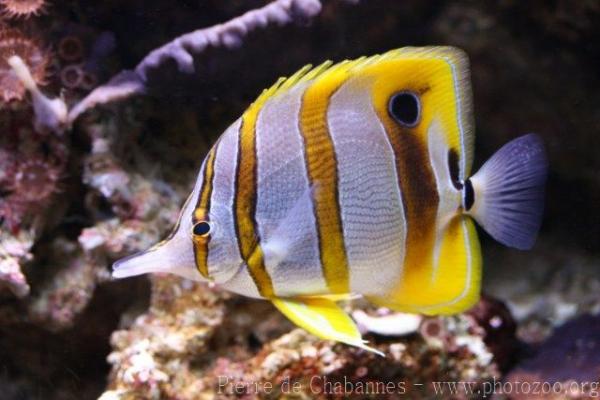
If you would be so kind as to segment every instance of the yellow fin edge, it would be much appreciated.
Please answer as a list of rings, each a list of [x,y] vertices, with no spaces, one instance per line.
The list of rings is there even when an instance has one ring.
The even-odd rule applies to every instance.
[[[269,99],[288,91],[300,84],[322,77],[326,74],[331,73],[344,73],[357,72],[366,67],[380,62],[398,59],[402,59],[419,58],[423,59],[432,58],[444,58],[450,60],[461,69],[467,68],[466,55],[463,51],[457,48],[449,46],[428,46],[426,47],[405,47],[388,51],[388,52],[367,57],[364,56],[353,60],[344,60],[338,63],[328,60],[314,67],[310,64],[305,65],[289,77],[281,77],[270,87],[264,90],[259,97],[255,100],[254,105],[261,105]]]
[[[333,301],[321,298],[284,299],[278,298],[270,299],[278,310],[282,312],[285,316],[297,325],[312,334],[323,339],[336,341],[360,348],[374,353],[384,357],[383,353],[371,347],[367,346],[353,320],[338,306]]]

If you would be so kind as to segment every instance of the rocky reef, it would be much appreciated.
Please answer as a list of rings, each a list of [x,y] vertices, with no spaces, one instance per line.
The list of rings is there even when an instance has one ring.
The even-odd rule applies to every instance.
[[[496,376],[507,364],[516,344],[514,337],[515,326],[507,309],[495,300],[484,299],[471,312],[454,317],[422,318],[404,314],[390,314],[384,310],[367,310],[359,320],[364,331],[378,330],[378,320],[385,322],[386,335],[368,334],[376,348],[388,355],[384,358],[362,350],[317,339],[299,328],[294,329],[273,307],[263,302],[237,299],[214,288],[171,277],[152,278],[152,300],[148,311],[132,320],[126,328],[113,333],[111,339],[113,350],[107,360],[113,365],[108,389],[100,399],[176,398],[181,399],[242,397],[247,398],[362,398],[366,395],[380,395],[384,398],[394,398],[401,394],[413,397],[430,397],[436,394],[431,381],[469,381],[474,391],[481,390],[484,383]],[[351,304],[347,309],[364,310],[364,305]]]
[[[53,399],[355,398],[487,398],[531,398],[517,382],[559,384],[537,394],[546,398],[596,398],[599,391],[600,361],[596,355],[600,306],[600,174],[598,121],[600,38],[600,7],[594,2],[456,2],[313,0],[170,2],[158,0],[122,2],[0,0],[0,371],[2,399]],[[164,238],[172,228],[205,154],[221,132],[237,118],[262,89],[305,64],[369,55],[405,45],[449,44],[463,48],[470,55],[477,129],[477,165],[509,139],[532,130],[540,134],[547,145],[551,165],[546,215],[540,239],[533,251],[523,253],[501,248],[483,235],[485,295],[477,306],[462,315],[432,318],[392,313],[356,300],[345,304],[373,346],[386,354],[385,359],[361,350],[317,339],[292,325],[268,303],[234,296],[217,288],[169,276],[142,277],[116,282],[110,277],[110,265],[119,258],[147,248]]]

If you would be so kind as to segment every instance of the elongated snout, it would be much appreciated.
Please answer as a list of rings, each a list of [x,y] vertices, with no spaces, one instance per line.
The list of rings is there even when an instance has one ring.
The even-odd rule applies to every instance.
[[[195,267],[193,250],[191,240],[185,240],[185,238],[175,236],[169,240],[162,242],[145,251],[134,254],[116,261],[113,265],[113,271],[112,276],[115,278],[124,278],[149,273],[172,273],[190,279],[200,281],[204,280]]]

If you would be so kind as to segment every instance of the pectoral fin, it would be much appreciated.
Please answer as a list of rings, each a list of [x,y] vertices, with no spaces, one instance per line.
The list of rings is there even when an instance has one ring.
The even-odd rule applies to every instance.
[[[303,194],[296,200],[292,208],[287,211],[285,215],[277,224],[272,231],[266,232],[261,245],[266,258],[270,265],[277,265],[284,260],[293,261],[298,254],[304,254],[299,248],[306,246],[306,225],[311,223],[313,217],[312,200],[312,194],[314,186],[305,190]]]
[[[358,329],[350,317],[338,306],[333,301],[321,298],[283,299],[276,298],[271,301],[281,312],[293,322],[307,331],[323,339],[332,340],[344,343],[361,348],[375,353],[384,356],[384,354],[366,345]]]

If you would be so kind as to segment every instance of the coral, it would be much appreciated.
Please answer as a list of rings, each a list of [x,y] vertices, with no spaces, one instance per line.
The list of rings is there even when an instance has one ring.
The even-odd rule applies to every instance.
[[[81,313],[92,297],[100,272],[104,269],[94,264],[92,260],[84,257],[77,243],[70,242],[60,237],[52,244],[51,255],[50,259],[60,262],[60,266],[52,279],[39,288],[39,293],[29,304],[29,316],[31,320],[53,332],[62,330],[72,326],[75,317]],[[45,268],[51,269],[50,265]]]
[[[466,316],[474,319],[474,324],[484,331],[484,341],[487,346],[494,355],[494,359],[501,368],[505,368],[509,366],[513,360],[514,354],[517,347],[516,332],[516,324],[507,306],[503,303],[493,298],[484,295],[477,304],[465,313]]]
[[[215,47],[236,48],[241,45],[244,37],[252,31],[272,24],[279,25],[284,25],[296,20],[305,20],[315,16],[321,11],[321,3],[317,0],[277,0],[259,9],[251,11],[226,23],[217,25],[211,28],[198,30],[181,36],[165,45],[149,53],[135,69],[137,73],[143,81],[147,80],[149,70],[156,68],[167,60],[175,61],[180,72],[190,73],[194,72],[193,55],[201,53],[208,47]]]
[[[54,195],[60,191],[59,184],[63,170],[63,166],[53,163],[39,155],[33,155],[16,162],[12,166],[14,170],[9,172],[13,177],[7,184],[3,185],[3,190],[8,191],[0,206],[0,217],[4,218],[4,223],[12,231],[17,230],[27,219],[44,210],[50,203]]]
[[[249,32],[272,25],[283,25],[296,21],[306,21],[320,12],[321,6],[319,0],[277,0],[259,9],[251,11],[226,23],[188,33],[149,53],[137,66],[134,71],[124,70],[111,79],[108,83],[95,89],[69,111],[67,117],[66,105],[59,99],[49,100],[35,87],[42,81],[36,76],[37,66],[28,64],[26,54],[11,52],[3,57],[8,58],[16,55],[22,60],[21,67],[11,65],[20,79],[15,79],[9,68],[6,68],[6,76],[12,78],[12,85],[19,90],[17,98],[22,98],[25,88],[31,91],[36,106],[36,124],[39,129],[62,131],[87,110],[101,104],[114,101],[145,92],[148,79],[148,72],[164,64],[166,60],[174,60],[177,64],[180,72],[190,73],[194,71],[193,56],[202,53],[208,48],[236,48],[240,46],[243,39]],[[80,86],[82,74],[74,67],[61,70],[61,79],[67,87]],[[62,54],[66,52],[67,57],[75,54],[68,53],[78,47],[72,40],[63,44]],[[28,78],[26,72],[27,68],[32,79]],[[45,71],[47,60],[43,66]],[[0,57],[2,49],[0,45]]]
[[[165,398],[193,399],[198,398],[279,398],[288,394],[300,398],[324,398],[339,397],[362,398],[366,390],[380,390],[391,398],[400,394],[415,398],[426,398],[433,395],[435,389],[426,383],[437,380],[460,380],[473,382],[474,387],[481,387],[486,381],[499,378],[499,371],[492,354],[485,343],[490,327],[477,325],[477,319],[465,316],[424,319],[420,331],[428,333],[421,335],[374,337],[370,338],[377,348],[386,354],[385,359],[356,348],[320,340],[300,329],[285,333],[289,327],[272,307],[265,311],[258,311],[266,303],[258,301],[246,304],[247,312],[230,300],[224,301],[226,293],[174,277],[155,277],[153,281],[153,295],[150,310],[138,318],[130,328],[116,332],[111,339],[115,351],[108,358],[113,366],[109,388],[100,399]],[[285,331],[269,329],[267,335],[259,333],[265,327],[240,322],[260,315],[264,322],[274,317],[279,326],[287,327]],[[442,339],[441,344],[431,342],[432,335]],[[410,317],[405,315],[395,319],[409,321]],[[430,332],[435,323],[438,329],[437,333]],[[495,316],[486,314],[485,321]],[[378,318],[390,318],[390,314]]]
[[[26,203],[45,203],[53,194],[59,192],[58,183],[61,177],[62,168],[40,155],[36,155],[17,163],[16,170],[12,184],[6,188],[11,191],[13,196]]]
[[[199,394],[195,390],[202,390],[202,383],[194,373],[195,365],[209,348],[208,343],[224,316],[225,310],[223,298],[203,285],[184,281],[173,277],[162,277],[153,281],[153,291],[150,309],[147,313],[136,318],[130,329],[117,331],[112,335],[111,342],[116,349],[107,357],[113,367],[109,389],[101,398],[105,399],[114,398],[124,399],[133,398],[190,398]]]
[[[38,15],[44,11],[46,7],[46,0],[0,0],[0,4],[3,8],[2,13],[10,18],[17,17],[23,17],[27,18],[33,15]]]
[[[9,57],[18,56],[29,69],[33,81],[38,85],[43,85],[46,81],[46,71],[49,61],[49,55],[37,41],[27,37],[17,29],[0,27],[0,97],[5,103],[14,100],[21,100],[24,96],[26,87],[18,77],[14,74],[9,62]]]
[[[32,255],[30,251],[33,245],[34,238],[29,232],[21,232],[17,235],[12,235],[0,230],[0,289],[7,286],[15,296],[23,298],[29,294],[30,288],[20,267],[26,262],[31,261]]]
[[[46,135],[36,132],[31,122],[32,115],[31,110],[26,109],[20,112],[15,111],[4,118],[5,124],[3,128],[4,135],[0,140],[0,150],[2,173],[0,173],[0,226],[7,227],[12,233],[22,229],[26,230],[35,225],[37,230],[43,229],[43,221],[45,212],[62,189],[62,183],[65,177],[65,169],[68,158],[68,145],[60,138],[53,135]]]
[[[0,284],[9,288],[16,297],[24,297],[28,295],[30,288],[23,273],[21,272],[19,263],[12,257],[8,255],[4,255],[0,260]]]
[[[263,29],[270,25],[284,25],[296,21],[305,21],[317,15],[321,9],[320,0],[277,0],[261,8],[250,11],[225,23],[216,25],[210,28],[202,29],[183,35],[151,52],[137,65],[134,71],[123,71],[114,77],[107,83],[95,89],[85,98],[73,107],[69,113],[69,121],[73,122],[85,111],[97,105],[126,98],[133,95],[144,93],[147,88],[150,71],[157,68],[168,60],[174,60],[180,72],[185,73],[194,73],[194,57],[204,52],[208,49],[222,47],[231,49],[239,47],[242,43],[244,37],[254,30]]]
[[[35,116],[34,122],[34,126],[37,131],[46,133],[50,132],[63,133],[67,126],[67,107],[64,101],[60,98],[51,99],[42,93],[37,86],[36,78],[32,75],[32,71],[21,57],[17,55],[13,55],[8,58],[8,63],[12,69],[11,77],[16,77],[21,85],[29,91],[32,97]]]

